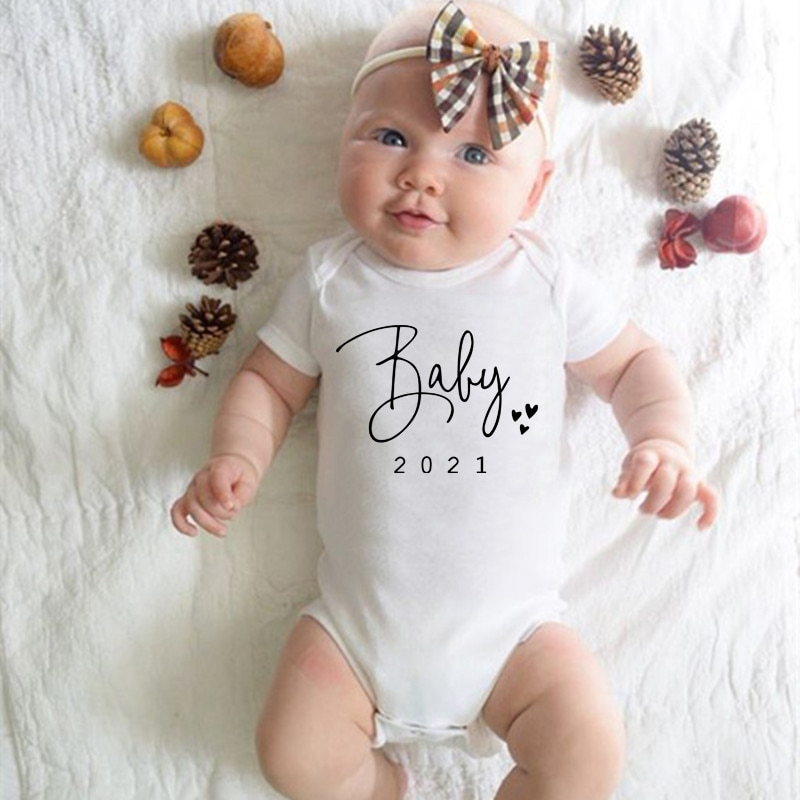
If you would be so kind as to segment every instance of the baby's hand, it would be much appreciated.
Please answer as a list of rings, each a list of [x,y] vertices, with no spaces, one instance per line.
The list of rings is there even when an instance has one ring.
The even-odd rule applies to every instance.
[[[647,491],[647,496],[639,508],[643,513],[654,514],[663,519],[673,519],[682,514],[696,501],[702,504],[703,512],[696,526],[702,530],[711,526],[717,517],[719,503],[717,493],[698,478],[689,454],[678,444],[664,439],[652,439],[640,443],[631,449],[624,460],[618,481],[612,492],[615,497],[633,499],[643,491]]]
[[[253,464],[245,458],[233,455],[224,455],[210,459],[206,464],[193,478],[184,495],[175,502],[171,510],[171,518],[174,525],[180,532],[189,536],[196,536],[199,527],[218,537],[224,537],[227,532],[225,523],[233,518],[254,497],[258,483],[258,474]]]

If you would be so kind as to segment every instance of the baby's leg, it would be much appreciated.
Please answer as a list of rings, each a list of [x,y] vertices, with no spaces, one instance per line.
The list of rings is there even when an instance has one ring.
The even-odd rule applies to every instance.
[[[496,796],[498,800],[608,800],[621,777],[624,748],[624,733],[620,715],[612,699],[604,677],[595,659],[576,634],[562,625],[549,623],[540,628],[512,654],[482,711],[484,719],[493,731],[507,742],[511,754],[517,765],[504,780]]]
[[[370,747],[374,729],[372,703],[338,647],[322,626],[310,617],[303,616],[296,624],[285,646],[259,721],[256,736],[257,751],[263,773],[272,786],[291,800],[399,800],[405,788],[405,774],[401,767],[390,763],[384,755]]]

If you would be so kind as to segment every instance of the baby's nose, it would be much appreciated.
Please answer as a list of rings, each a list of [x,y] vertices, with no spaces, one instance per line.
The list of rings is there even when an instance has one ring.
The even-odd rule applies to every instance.
[[[423,192],[432,196],[440,196],[444,190],[444,177],[441,170],[437,166],[434,159],[419,156],[409,160],[399,173],[397,179],[398,186],[402,189],[408,191],[413,190]]]

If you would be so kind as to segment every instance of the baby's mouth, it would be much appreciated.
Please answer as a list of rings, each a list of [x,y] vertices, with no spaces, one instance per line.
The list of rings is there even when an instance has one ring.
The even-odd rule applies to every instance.
[[[423,213],[406,210],[407,211],[393,212],[392,215],[401,228],[414,231],[425,230],[443,224]]]

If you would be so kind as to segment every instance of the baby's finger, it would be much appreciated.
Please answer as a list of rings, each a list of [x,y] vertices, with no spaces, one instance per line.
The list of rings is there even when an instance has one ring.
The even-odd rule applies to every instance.
[[[717,518],[719,510],[719,498],[717,492],[705,483],[701,482],[698,487],[696,499],[703,505],[704,509],[703,513],[697,523],[697,527],[701,530],[705,530],[711,526]]]
[[[628,492],[629,478],[630,476],[627,470],[623,469],[620,474],[615,485],[612,490],[612,495],[618,498],[625,498],[629,496]]]
[[[670,465],[663,464],[655,473],[647,485],[647,496],[639,508],[642,513],[653,514],[659,513],[672,497],[674,492],[678,477],[677,469]]]
[[[192,483],[192,493],[191,493],[204,511],[220,519],[227,519],[232,516],[219,497],[220,490],[216,484],[218,479],[215,473],[206,468],[196,475]]]
[[[658,467],[659,461],[658,455],[653,450],[641,450],[629,454],[623,464],[623,471],[618,484],[619,491],[615,492],[616,496],[632,498],[640,494],[651,478]]]
[[[198,531],[197,527],[189,522],[187,518],[188,514],[185,503],[185,498],[182,497],[174,503],[170,511],[171,520],[175,528],[180,532],[188,536],[193,537],[197,535]]]
[[[226,472],[217,470],[210,473],[209,484],[211,494],[218,505],[218,510],[222,513],[226,512],[229,516],[235,509],[235,504],[233,492],[231,486],[231,476]]]
[[[673,519],[686,512],[693,502],[697,493],[697,478],[690,472],[682,472],[679,477],[671,498],[667,503],[659,512],[659,517],[666,519]]]
[[[220,522],[217,518],[210,513],[196,500],[190,499],[187,504],[188,514],[200,528],[217,537],[224,537],[227,532],[225,525]]]

